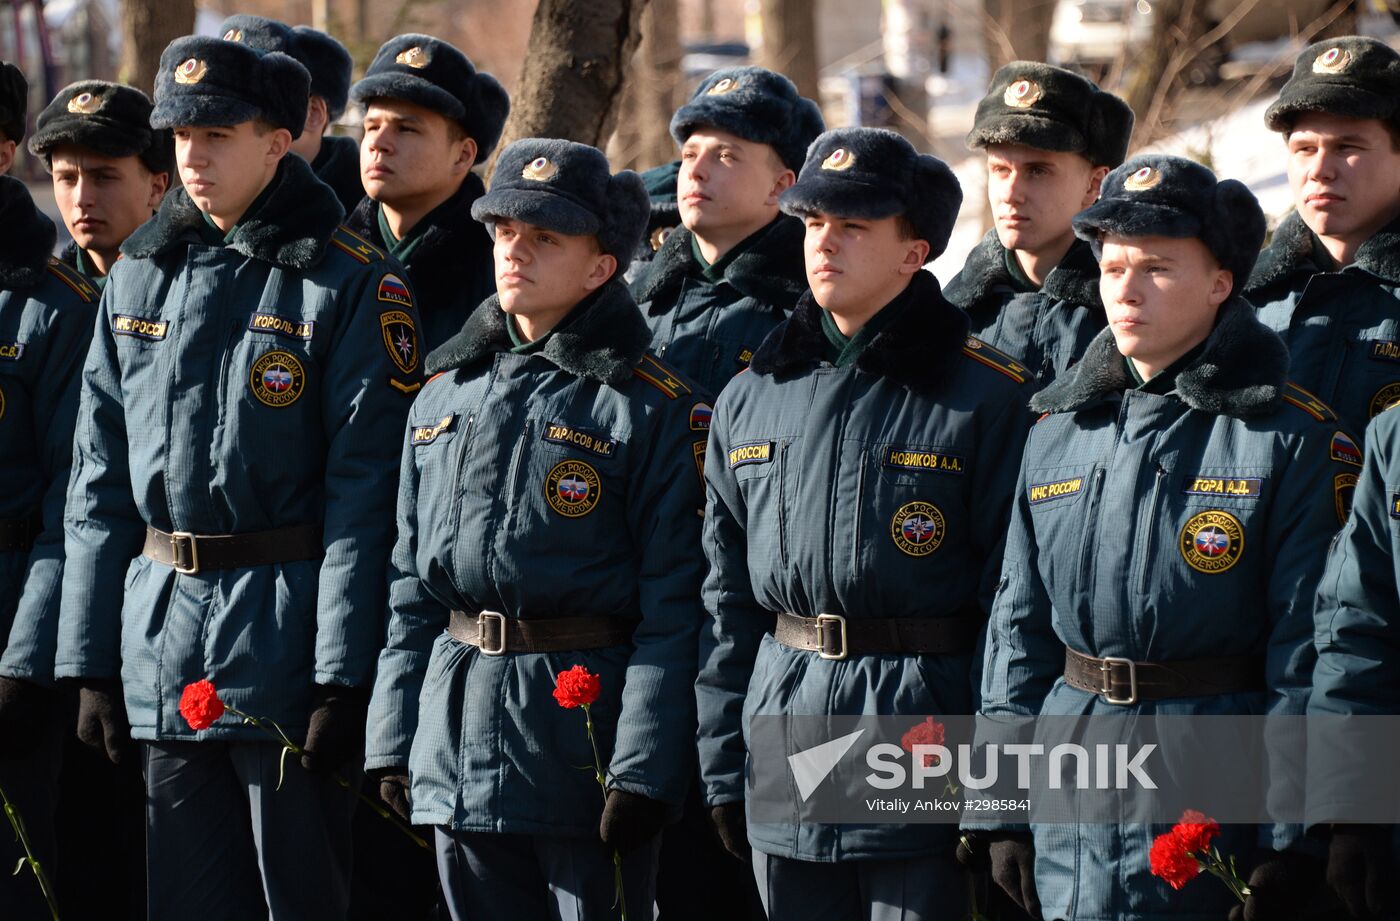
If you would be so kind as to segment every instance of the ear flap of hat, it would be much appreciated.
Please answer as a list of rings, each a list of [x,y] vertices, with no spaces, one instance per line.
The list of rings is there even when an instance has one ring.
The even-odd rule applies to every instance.
[[[478,71],[472,79],[473,111],[468,113],[468,118],[471,122],[471,134],[478,147],[476,162],[484,162],[490,155],[500,140],[510,108],[509,95],[502,85],[490,74]]]
[[[954,227],[963,197],[960,184],[950,168],[942,161],[930,155],[919,155],[914,170],[913,206],[907,213],[920,234],[930,245],[929,259],[935,258],[944,252]]]
[[[1253,193],[1241,182],[1230,178],[1218,183],[1215,193],[1214,212],[1210,225],[1211,240],[1206,240],[1225,267],[1233,272],[1236,293],[1241,291],[1252,270],[1264,240],[1266,223],[1262,209]]]
[[[780,146],[775,148],[785,164],[795,172],[800,172],[810,145],[825,129],[824,119],[819,107],[811,100],[800,97],[795,104],[790,117],[786,138]]]
[[[645,233],[650,213],[650,203],[643,180],[638,174],[630,170],[623,170],[609,179],[606,199],[608,203],[607,214],[599,234],[600,243],[605,250],[616,257],[618,264],[615,277],[621,277],[639,246]]]
[[[259,95],[263,101],[263,117],[278,127],[288,128],[294,140],[299,137],[304,127],[308,102],[310,76],[306,68],[290,56],[279,52],[270,52],[261,56],[258,62]]]
[[[1093,165],[1114,168],[1122,164],[1126,156],[1135,120],[1131,107],[1122,99],[1111,93],[1100,91],[1092,96],[1088,125],[1088,147],[1085,152]]]

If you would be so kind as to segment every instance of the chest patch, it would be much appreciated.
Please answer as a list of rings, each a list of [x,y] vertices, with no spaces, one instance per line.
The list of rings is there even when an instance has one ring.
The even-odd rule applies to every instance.
[[[1028,487],[1028,502],[1033,505],[1075,495],[1082,491],[1084,487],[1084,477],[1075,477],[1049,483],[1035,484]]]
[[[887,468],[913,470],[924,470],[959,475],[965,472],[965,458],[961,456],[924,450],[887,446],[882,453],[882,465]]]
[[[1373,418],[1400,400],[1400,382],[1394,382],[1385,385],[1374,394],[1368,407],[1369,417]]]
[[[412,429],[411,442],[414,446],[431,444],[443,433],[450,431],[456,418],[455,414],[449,414],[432,426],[419,426]]]
[[[894,515],[891,524],[891,536],[897,548],[908,556],[923,557],[934,552],[943,541],[946,531],[945,519],[940,509],[928,502],[916,501],[901,506]]]
[[[249,384],[255,398],[265,405],[275,408],[284,408],[296,402],[304,391],[306,380],[304,368],[297,356],[282,350],[274,350],[264,354],[255,361],[250,372]]]
[[[296,340],[307,341],[311,340],[315,325],[313,321],[307,321],[295,320],[274,314],[255,312],[251,317],[248,326],[249,331],[272,333]]]
[[[24,350],[24,344],[17,342],[0,342],[0,361],[17,361],[22,357]]]
[[[577,518],[588,514],[596,508],[601,496],[601,481],[595,469],[584,461],[566,460],[554,466],[547,475],[545,485],[546,501],[552,510],[565,518]]]
[[[614,455],[617,443],[612,440],[567,426],[561,423],[549,423],[544,429],[541,438],[548,442],[576,447],[600,457],[609,458]]]
[[[1188,495],[1247,497],[1256,497],[1260,495],[1263,481],[1261,478],[1241,478],[1198,476],[1187,481],[1183,492]]]
[[[729,449],[728,456],[729,465],[731,469],[752,464],[769,463],[772,459],[774,441],[764,441],[737,445]]]
[[[1373,340],[1368,354],[1370,358],[1381,361],[1400,362],[1400,342],[1389,340]]]
[[[112,330],[114,334],[133,337],[153,341],[160,341],[166,338],[168,333],[169,322],[162,320],[154,320],[120,314],[112,314]]]
[[[1187,564],[1197,571],[1208,574],[1222,573],[1234,567],[1242,556],[1245,536],[1242,524],[1234,515],[1222,510],[1210,510],[1192,516],[1183,527],[1179,541],[1180,552]]]

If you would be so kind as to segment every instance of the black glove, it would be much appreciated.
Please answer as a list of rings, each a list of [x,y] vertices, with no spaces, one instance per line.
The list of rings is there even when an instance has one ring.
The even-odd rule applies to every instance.
[[[388,808],[405,822],[411,824],[411,813],[410,780],[407,768],[403,766],[391,766],[370,771],[372,777],[377,778],[380,799]]]
[[[1320,859],[1308,855],[1290,851],[1261,850],[1255,856],[1247,882],[1250,894],[1244,903],[1233,905],[1229,915],[1229,921],[1292,921],[1302,915],[1302,908],[1310,902],[1322,881],[1324,865]]]
[[[130,758],[134,758],[134,750],[120,682],[112,679],[84,679],[78,683],[78,714],[77,737],[84,743],[100,753],[104,753],[113,764],[120,765]]]
[[[618,789],[608,790],[600,825],[600,835],[603,842],[612,847],[620,854],[625,854],[645,844],[659,834],[665,822],[667,809],[666,804],[650,798]]]
[[[51,708],[54,692],[29,681],[0,676],[0,757],[17,758],[27,755],[33,751],[44,733],[47,721],[51,718]]]
[[[992,879],[1022,911],[1038,921],[1042,918],[1040,905],[1034,879],[1035,852],[1032,836],[1029,832],[980,832],[977,837],[986,840],[986,852]]]
[[[736,858],[746,862],[750,859],[751,850],[747,835],[745,808],[743,802],[735,802],[709,808],[710,820],[725,850]]]
[[[1379,917],[1394,904],[1391,877],[1391,835],[1394,827],[1387,825],[1338,825],[1333,827],[1326,866],[1326,881],[1354,918],[1369,919]]]
[[[341,686],[315,685],[307,735],[301,760],[303,768],[312,773],[329,773],[363,751],[369,694],[360,689]]]

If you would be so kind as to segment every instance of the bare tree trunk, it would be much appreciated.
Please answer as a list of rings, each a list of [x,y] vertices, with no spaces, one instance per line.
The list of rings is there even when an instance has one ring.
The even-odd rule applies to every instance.
[[[627,74],[617,129],[609,146],[609,157],[616,168],[647,169],[675,159],[676,148],[668,130],[671,116],[684,99],[680,73],[682,52],[679,40],[679,17],[678,0],[650,0],[641,18],[642,38]]]
[[[119,76],[122,81],[149,93],[153,91],[160,55],[173,39],[191,34],[194,30],[195,8],[194,0],[121,0],[121,13],[123,40],[122,55]]]
[[[1045,61],[1048,56],[1048,38],[1056,0],[983,0],[983,26],[986,43],[993,70],[1014,60]]]
[[[785,75],[793,82],[801,95],[815,101],[820,99],[819,93],[815,15],[816,0],[761,0],[761,15],[763,46],[758,63],[762,66]]]
[[[626,65],[631,61],[640,39],[640,19],[647,0],[541,0],[536,10],[521,74],[498,152],[514,140],[526,137],[564,138],[596,146],[604,145],[613,131],[623,87]]]

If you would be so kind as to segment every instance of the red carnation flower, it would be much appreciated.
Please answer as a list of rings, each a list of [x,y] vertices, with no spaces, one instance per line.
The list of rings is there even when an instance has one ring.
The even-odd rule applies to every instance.
[[[907,731],[901,738],[901,746],[905,751],[912,752],[915,745],[943,745],[945,740],[945,728],[944,724],[937,722],[930,716]],[[938,756],[931,753],[924,753],[922,766],[926,768],[938,763]]]
[[[1171,832],[1186,852],[1206,851],[1220,832],[1219,823],[1198,811],[1187,809]]]
[[[1175,889],[1179,890],[1198,875],[1200,867],[1198,862],[1183,846],[1181,841],[1172,831],[1156,837],[1150,849],[1149,860],[1152,873],[1165,881]]]
[[[601,689],[601,682],[599,676],[589,672],[582,666],[576,665],[557,676],[557,685],[553,692],[553,696],[562,707],[569,708],[591,705],[599,696]]]
[[[206,678],[188,685],[184,688],[179,705],[179,711],[191,728],[197,731],[207,729],[225,713],[225,704],[219,697],[213,683]]]

